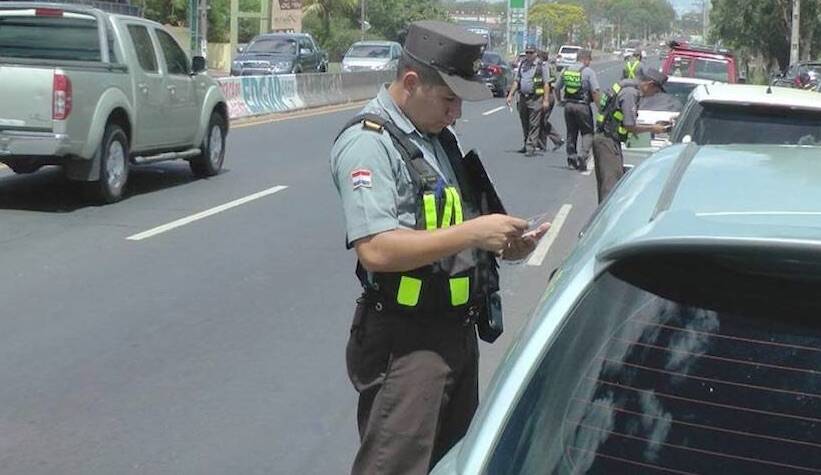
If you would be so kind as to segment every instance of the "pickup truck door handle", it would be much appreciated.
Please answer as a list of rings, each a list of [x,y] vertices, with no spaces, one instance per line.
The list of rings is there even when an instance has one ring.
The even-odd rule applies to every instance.
[[[149,90],[148,85],[144,83],[138,83],[137,86],[143,94],[148,94]]]

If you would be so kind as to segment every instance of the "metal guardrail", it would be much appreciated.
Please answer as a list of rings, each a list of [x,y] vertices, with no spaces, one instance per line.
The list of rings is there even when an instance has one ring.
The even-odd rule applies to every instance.
[[[51,3],[74,4],[90,6],[110,13],[128,15],[142,17],[142,7],[130,4],[129,0],[114,0],[110,1],[102,0],[27,0],[38,3]]]

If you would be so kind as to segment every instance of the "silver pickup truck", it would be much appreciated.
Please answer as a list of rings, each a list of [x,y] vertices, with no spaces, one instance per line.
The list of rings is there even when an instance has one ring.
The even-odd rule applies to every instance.
[[[222,167],[229,124],[228,108],[217,82],[205,73],[205,58],[195,57],[191,60],[173,37],[160,24],[137,17],[110,14],[85,6],[26,2],[1,2],[0,7],[0,160],[17,173],[31,173],[46,165],[61,165],[69,179],[84,182],[92,200],[109,204],[122,198],[131,167],[165,160],[188,159],[193,174],[204,177],[217,174]]]

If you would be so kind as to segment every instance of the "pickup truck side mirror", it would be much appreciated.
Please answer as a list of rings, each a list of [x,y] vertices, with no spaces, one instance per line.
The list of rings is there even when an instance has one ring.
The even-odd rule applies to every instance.
[[[206,60],[203,56],[194,56],[192,59],[192,74],[197,74],[206,70],[207,69]]]
[[[243,54],[244,48],[242,47],[237,47],[236,50],[236,52],[241,54],[242,52]]]

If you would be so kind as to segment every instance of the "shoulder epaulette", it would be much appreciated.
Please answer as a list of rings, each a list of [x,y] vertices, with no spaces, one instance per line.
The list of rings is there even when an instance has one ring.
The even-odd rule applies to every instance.
[[[362,121],[363,127],[364,129],[369,130],[376,132],[383,133],[381,132],[385,129],[383,125],[373,121],[371,120],[365,119]]]

